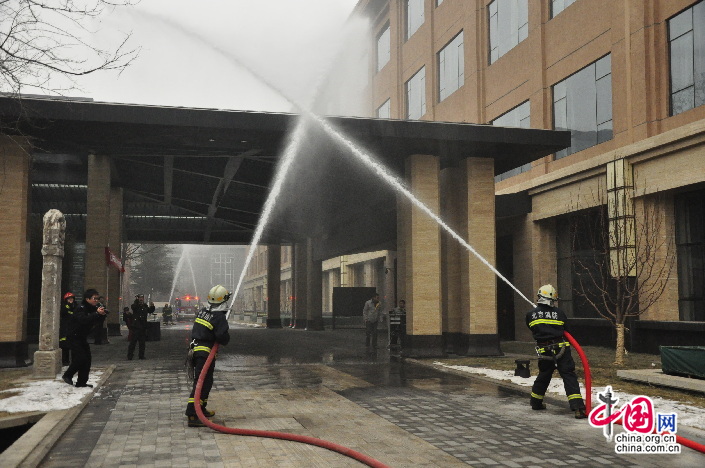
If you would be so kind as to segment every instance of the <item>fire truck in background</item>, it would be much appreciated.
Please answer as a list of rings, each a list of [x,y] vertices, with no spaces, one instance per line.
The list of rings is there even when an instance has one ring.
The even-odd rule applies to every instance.
[[[184,295],[175,299],[175,309],[179,320],[186,319],[190,319],[194,318],[197,312],[200,307],[199,298],[198,296]]]

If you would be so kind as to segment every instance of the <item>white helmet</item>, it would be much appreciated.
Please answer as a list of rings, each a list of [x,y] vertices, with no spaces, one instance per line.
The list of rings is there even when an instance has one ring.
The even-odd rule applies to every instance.
[[[558,295],[556,289],[552,285],[548,284],[540,287],[537,293],[538,303],[543,304],[552,305],[553,302],[558,300]]]
[[[224,286],[220,285],[216,285],[210,289],[208,294],[207,299],[210,304],[216,305],[224,302],[228,300],[231,294]]]

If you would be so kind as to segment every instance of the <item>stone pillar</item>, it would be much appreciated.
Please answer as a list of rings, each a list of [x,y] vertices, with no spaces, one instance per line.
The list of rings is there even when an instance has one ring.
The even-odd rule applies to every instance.
[[[460,258],[465,249],[447,231],[441,231],[441,241],[442,261],[441,272],[442,276],[443,332],[447,351],[457,354],[462,353],[465,340],[462,333],[461,291]],[[461,209],[460,194],[463,186],[462,181],[464,171],[457,167],[450,167],[442,170],[440,175],[441,187],[441,218],[456,232],[463,232],[459,222],[465,210]]]
[[[306,328],[308,330],[320,331],[324,329],[322,314],[322,261],[313,259],[313,239],[308,238],[306,244],[307,252],[306,257],[307,285],[306,289],[307,303]]]
[[[403,201],[400,214],[402,218],[401,224],[403,229],[397,236],[402,238],[398,244],[404,245],[404,291],[407,308],[407,341],[404,351],[405,355],[413,357],[436,357],[444,355],[442,335],[441,266],[441,243],[439,226],[433,219],[407,201]],[[440,206],[439,187],[439,158],[427,155],[412,155],[406,159],[406,181],[413,194],[434,212],[439,213]]]
[[[110,159],[106,156],[88,155],[88,164],[87,214],[86,221],[86,242],[84,284],[85,289],[94,288],[103,295],[107,295],[108,286],[107,267],[105,257],[105,247],[109,245],[110,219],[111,182],[110,169]]]
[[[307,254],[306,243],[299,243],[294,244],[294,270],[293,274],[294,286],[294,300],[292,316],[293,326],[296,328],[306,328],[307,308]]]
[[[29,145],[22,139],[0,136],[0,157],[3,174],[0,192],[0,205],[2,209],[0,220],[0,295],[3,299],[2,321],[0,319],[0,367],[20,367],[29,365],[28,350],[26,340],[27,294],[29,265],[29,248],[28,225],[30,186],[30,164]]]
[[[121,336],[120,325],[120,302],[122,274],[117,268],[110,266],[108,269],[108,288],[105,295],[108,309],[111,313],[106,317],[107,331],[108,336]],[[115,187],[110,190],[110,215],[109,248],[115,255],[122,259],[123,214],[123,189]]]
[[[464,353],[472,355],[501,355],[497,322],[496,289],[496,275],[474,255],[469,252],[463,252],[461,261],[462,333],[467,335],[467,346]],[[466,211],[463,236],[476,251],[491,264],[495,265],[496,246],[494,188],[494,160],[489,158],[467,158],[461,163],[465,171],[464,185],[461,195],[461,205]]]
[[[266,324],[268,328],[282,328],[281,315],[281,246],[277,244],[269,244],[267,247],[267,299],[268,303],[267,320]]]
[[[54,378],[61,370],[62,364],[59,346],[59,332],[61,299],[61,276],[64,253],[64,246],[66,223],[63,215],[60,211],[52,209],[45,214],[43,220],[43,242],[42,251],[43,259],[40,322],[39,341],[39,350],[35,352],[33,374],[34,378]]]

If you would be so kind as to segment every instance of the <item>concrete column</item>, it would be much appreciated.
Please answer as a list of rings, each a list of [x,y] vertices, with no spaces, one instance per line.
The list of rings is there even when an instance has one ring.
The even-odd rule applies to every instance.
[[[108,269],[108,289],[105,294],[108,309],[111,313],[106,317],[107,331],[108,336],[121,336],[120,327],[120,302],[122,274],[117,268],[110,266]],[[112,252],[120,258],[122,258],[123,216],[123,188],[113,187],[110,193],[110,218],[109,247]]]
[[[404,247],[405,265],[404,282],[405,298],[407,305],[407,332],[408,344],[405,348],[405,355],[420,357],[443,356],[441,282],[441,238],[438,224],[419,209],[405,200],[402,204],[402,222],[401,243]],[[440,206],[439,179],[439,157],[424,155],[412,155],[406,159],[406,180],[413,194],[433,211],[439,213]]]
[[[64,246],[66,223],[63,215],[60,211],[52,209],[45,214],[43,220],[43,242],[42,251],[43,259],[40,322],[39,341],[39,350],[35,352],[33,374],[34,378],[54,378],[61,370],[62,365],[59,344],[59,329],[61,301],[61,276],[64,253]]]
[[[307,249],[306,243],[296,243],[294,246],[294,260],[293,264],[294,270],[292,275],[294,284],[294,300],[292,316],[292,320],[294,328],[305,328],[307,316]]]
[[[267,298],[268,302],[267,321],[267,328],[282,328],[281,315],[281,246],[276,244],[269,244],[267,247]]]
[[[443,333],[448,351],[458,354],[463,342],[462,331],[460,256],[464,250],[460,244],[446,232],[442,230],[441,235],[442,265],[441,269],[442,279]],[[440,175],[441,187],[441,217],[455,232],[462,232],[460,221],[465,210],[461,209],[460,192],[463,186],[462,181],[464,171],[457,167],[450,167],[442,170]]]
[[[3,173],[0,192],[0,205],[2,209],[0,220],[0,295],[3,299],[2,321],[0,319],[0,368],[28,366],[29,362],[26,338],[27,297],[28,293],[29,250],[28,222],[30,187],[30,164],[29,145],[22,139],[0,136],[0,157]]]
[[[396,290],[395,277],[397,273],[395,267],[395,263],[396,257],[393,252],[388,251],[384,259],[383,269],[384,275],[384,296],[382,299],[385,310],[390,310],[397,306],[397,301],[400,299],[397,297]]]
[[[397,194],[397,198],[396,203],[397,207],[396,211],[397,217],[396,268],[396,292],[397,300],[406,299],[406,244],[407,240],[406,233],[410,231],[410,226],[408,226],[410,210],[408,206],[408,201],[403,195]]]
[[[530,299],[535,297],[535,293],[533,269],[525,267],[532,264],[533,254],[533,236],[537,230],[535,224],[530,215],[526,215],[518,224],[513,234],[514,257],[513,260],[514,282],[515,286],[527,295]],[[514,321],[515,339],[519,341],[533,341],[533,337],[525,322],[525,313],[532,308],[528,303],[515,292],[513,293],[514,313]]]
[[[111,192],[110,161],[108,156],[88,155],[88,164],[87,214],[86,221],[86,242],[84,284],[84,289],[93,288],[97,290],[103,295],[107,295],[108,285],[107,268],[105,258],[105,247],[109,245],[110,219],[110,204]]]
[[[496,287],[496,275],[474,255],[469,252],[463,252],[461,261],[462,333],[467,335],[467,343],[466,354],[475,355],[501,354],[497,324]],[[477,252],[491,264],[495,264],[496,244],[494,190],[494,161],[489,158],[467,158],[460,164],[465,170],[464,186],[461,195],[461,206],[467,210],[464,219],[464,237]]]
[[[322,261],[313,259],[313,239],[308,238],[306,243],[307,251],[306,259],[307,281],[306,293],[307,301],[306,330],[320,331],[324,329],[322,314]]]

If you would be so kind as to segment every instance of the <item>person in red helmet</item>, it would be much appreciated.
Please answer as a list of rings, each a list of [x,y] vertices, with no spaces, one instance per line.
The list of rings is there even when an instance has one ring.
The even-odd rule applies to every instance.
[[[62,351],[62,365],[67,366],[70,364],[70,347],[67,338],[68,326],[70,318],[73,314],[76,307],[75,296],[72,292],[66,292],[63,297],[60,313],[60,337],[59,346]]]

